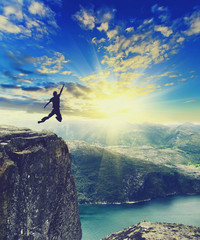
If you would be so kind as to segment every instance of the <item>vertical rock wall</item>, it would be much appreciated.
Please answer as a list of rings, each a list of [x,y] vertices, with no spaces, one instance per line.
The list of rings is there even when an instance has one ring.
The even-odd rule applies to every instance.
[[[0,239],[5,240],[30,240],[81,240],[81,227],[78,208],[77,196],[73,177],[71,173],[71,160],[68,148],[64,141],[51,132],[34,132],[28,129],[20,129],[3,125],[0,129]]]

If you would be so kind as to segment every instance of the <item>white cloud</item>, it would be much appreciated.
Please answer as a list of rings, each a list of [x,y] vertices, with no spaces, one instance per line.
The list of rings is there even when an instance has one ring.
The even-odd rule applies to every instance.
[[[121,51],[124,50],[131,45],[131,40],[123,36],[118,36],[118,37],[114,39],[114,44],[110,44],[109,46],[105,47],[105,48],[110,54],[114,52],[115,53],[123,52]]]
[[[168,75],[172,72],[164,72],[164,73],[157,75],[152,75],[146,78],[147,80],[150,79],[155,78],[159,78],[159,79],[163,77],[170,76]]]
[[[118,30],[116,29],[109,31],[107,33],[108,38],[111,39],[115,37],[118,33]]]
[[[21,32],[21,28],[18,26],[10,22],[7,17],[0,15],[0,31],[1,31],[9,33],[17,34]]]
[[[96,45],[102,43],[103,43],[107,40],[104,38],[102,38],[98,40],[97,39],[95,36],[92,40],[92,43]]]
[[[134,31],[134,27],[130,27],[125,29],[127,30],[125,31],[129,32],[133,32]]]
[[[62,71],[61,74],[65,75],[69,75],[73,72],[69,71]]]
[[[105,22],[101,24],[99,28],[98,26],[97,28],[99,31],[103,31],[107,32],[109,25],[108,27],[108,22]]]
[[[98,23],[98,26],[100,26],[96,28],[100,31],[108,31],[109,26],[109,22],[114,18],[115,9],[103,8],[99,9],[98,11],[94,11],[93,8],[88,9],[81,7],[80,11],[76,12],[73,16],[73,19],[77,21],[79,23],[80,27],[86,30],[93,30]]]
[[[148,20],[144,20],[143,24],[145,24],[143,25],[149,24],[153,22],[153,18],[152,18]]]
[[[21,9],[16,7],[10,6],[6,6],[4,9],[4,15],[7,16],[13,15],[19,20],[21,20],[23,18],[23,14]]]
[[[162,39],[158,40],[153,38],[153,31],[148,31],[144,33],[134,32],[129,36],[121,35],[117,35],[118,31],[113,33],[109,36],[109,41],[104,47],[108,54],[104,55],[104,58],[101,63],[106,64],[113,69],[114,72],[125,72],[130,69],[134,69],[147,68],[152,64],[156,64],[161,62],[168,58],[168,52],[170,49],[170,44],[166,44]]]
[[[155,14],[154,18],[144,20],[141,23],[136,21],[127,27],[125,22],[121,22],[121,25],[116,25],[114,19],[112,22],[101,20],[99,18],[95,12],[93,12],[93,29],[98,23],[98,40],[94,34],[91,42],[97,45],[97,50],[102,50],[103,58],[102,56],[101,64],[106,64],[105,69],[111,72],[107,79],[101,74],[93,74],[84,78],[79,78],[79,81],[83,81],[91,87],[97,89],[103,89],[102,98],[104,98],[104,93],[112,88],[116,87],[114,95],[118,89],[122,89],[128,92],[128,88],[134,87],[137,96],[141,93],[146,94],[161,88],[161,86],[156,86],[156,82],[161,81],[165,78],[172,80],[178,77],[177,73],[170,72],[166,72],[159,75],[154,75],[147,78],[145,76],[148,69],[157,64],[169,59],[171,54],[177,53],[179,48],[186,38],[181,31],[183,29],[183,19],[176,19],[165,24],[162,22],[170,16],[167,8],[156,5],[152,10]],[[192,17],[187,21],[190,25],[194,29],[198,32],[197,18]],[[166,89],[175,86],[175,82],[172,81],[165,82],[161,85]],[[141,88],[148,83],[148,87]],[[107,34],[107,38],[103,37]],[[95,34],[96,31],[92,32]]]
[[[99,23],[103,23],[108,22],[115,17],[114,16],[114,15],[116,11],[116,9],[102,8],[96,12],[96,22]]]
[[[88,29],[91,30],[95,27],[95,17],[92,9],[88,10],[87,10],[83,8],[81,8],[79,12],[78,12],[72,17],[76,20],[77,20],[82,28],[88,30]]]
[[[184,42],[185,38],[183,37],[179,37],[177,40],[178,43],[180,43]]]
[[[156,25],[154,29],[154,30],[162,33],[165,37],[169,37],[173,32],[171,29],[165,26]]]
[[[147,68],[151,62],[151,59],[147,56],[134,56],[136,57],[131,57],[127,59],[116,62],[116,64],[112,66],[114,66],[114,72],[125,72],[131,69],[132,69]]]
[[[52,57],[44,56],[36,58],[33,59],[35,63],[35,65],[40,65],[40,68],[36,70],[40,73],[47,74],[51,74],[60,73],[65,75],[69,74],[68,75],[72,73],[69,71],[61,71],[63,68],[63,64],[70,62],[68,61],[70,60],[66,60],[64,55],[62,53],[58,52],[54,52],[54,54]]]
[[[44,17],[47,13],[48,10],[47,7],[45,7],[43,3],[39,2],[33,1],[29,7],[29,9],[28,7],[30,13],[36,15],[40,15],[38,16]]]
[[[4,37],[8,34],[15,34],[17,38],[32,37],[36,39],[40,39],[47,35],[54,33],[58,28],[57,24],[55,20],[55,14],[48,6],[44,5],[44,3],[33,0],[30,4],[24,4],[22,0],[16,0],[12,1],[7,1],[0,3],[0,7],[3,11],[1,16],[0,14],[0,37]],[[45,17],[45,21],[41,20]]]
[[[122,72],[124,73],[117,73],[116,75],[120,77],[120,79],[126,82],[126,83],[128,82],[132,83],[131,82],[136,80],[138,78],[145,75],[144,74],[144,73],[127,72]]]
[[[185,32],[186,35],[190,36],[196,34],[200,34],[200,11],[196,12],[194,12],[190,17],[186,17],[185,20],[188,25],[189,25],[189,29],[186,31]]]

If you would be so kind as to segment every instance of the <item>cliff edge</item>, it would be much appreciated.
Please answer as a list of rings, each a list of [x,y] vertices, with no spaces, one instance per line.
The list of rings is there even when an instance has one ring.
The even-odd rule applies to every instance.
[[[4,240],[8,239],[19,240],[25,239],[28,240],[73,240],[81,240],[81,227],[78,209],[78,203],[74,180],[71,171],[71,160],[66,143],[51,132],[35,132],[28,129],[17,128],[8,126],[0,126],[0,239]]]
[[[176,240],[181,240],[185,239],[196,240],[200,239],[200,227],[190,226],[181,224],[169,223],[157,223],[145,222],[146,221],[139,223],[136,225],[110,235],[102,239],[103,240],[162,240]]]

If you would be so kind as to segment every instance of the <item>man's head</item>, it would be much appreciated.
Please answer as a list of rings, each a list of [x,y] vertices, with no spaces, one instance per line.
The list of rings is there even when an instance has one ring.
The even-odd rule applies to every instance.
[[[57,92],[55,90],[53,93],[54,96],[57,96]]]

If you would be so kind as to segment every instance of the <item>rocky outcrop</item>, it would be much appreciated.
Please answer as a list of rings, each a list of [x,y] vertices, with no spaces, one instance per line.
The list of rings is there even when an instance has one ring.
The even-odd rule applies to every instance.
[[[192,240],[196,240],[200,239],[200,227],[190,226],[181,224],[161,223],[141,222],[141,223],[118,232],[110,235],[102,239],[103,240],[162,240],[172,240],[174,239],[179,240],[188,239]]]
[[[13,127],[1,126],[0,129],[0,239],[5,240],[81,240],[81,227],[79,215],[76,191],[73,177],[71,173],[71,161],[67,146],[65,142],[54,134],[50,132],[34,132],[29,129],[21,129]]]

